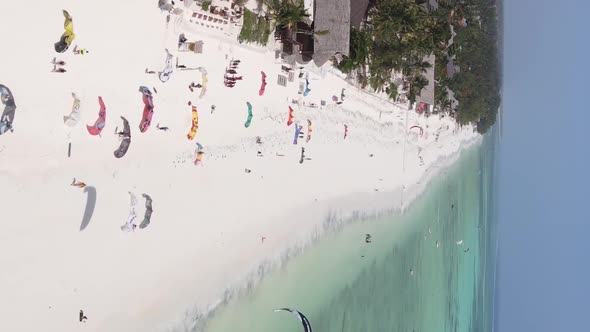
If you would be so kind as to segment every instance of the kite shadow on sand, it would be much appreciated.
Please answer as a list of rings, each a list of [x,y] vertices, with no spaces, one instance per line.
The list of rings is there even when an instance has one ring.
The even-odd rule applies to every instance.
[[[87,193],[87,201],[82,221],[80,227],[80,231],[83,231],[88,225],[89,224],[93,214],[95,208],[96,200],[96,196],[97,196],[95,187],[90,186],[88,186],[84,188],[84,192]]]

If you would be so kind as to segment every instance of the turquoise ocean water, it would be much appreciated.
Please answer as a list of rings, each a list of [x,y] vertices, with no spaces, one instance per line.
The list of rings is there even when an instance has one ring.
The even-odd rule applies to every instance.
[[[238,331],[261,332],[295,332],[304,330],[297,318],[285,312],[273,312],[273,308],[292,307],[303,312],[310,320],[315,332],[397,331],[401,332],[454,331],[493,331],[493,303],[495,268],[495,209],[494,192],[496,137],[494,132],[485,137],[482,144],[464,151],[459,161],[434,180],[426,192],[401,215],[394,215],[375,220],[353,223],[320,241],[278,269],[267,274],[259,285],[246,294],[235,298],[218,310],[208,322],[205,330],[211,332],[234,332]],[[372,234],[372,243],[365,243],[366,233]]]

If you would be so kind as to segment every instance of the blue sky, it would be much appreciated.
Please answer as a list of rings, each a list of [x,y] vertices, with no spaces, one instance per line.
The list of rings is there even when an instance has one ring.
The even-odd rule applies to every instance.
[[[497,281],[496,328],[498,332],[590,331],[590,180],[590,67],[590,0],[505,0],[504,50],[504,132],[500,156],[500,188],[499,261]]]

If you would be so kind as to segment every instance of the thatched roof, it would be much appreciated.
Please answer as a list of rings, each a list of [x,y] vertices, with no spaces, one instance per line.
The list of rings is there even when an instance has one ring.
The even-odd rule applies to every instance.
[[[359,28],[362,21],[366,18],[369,4],[371,0],[351,0],[351,23],[355,28]]]
[[[315,35],[314,52],[314,62],[319,66],[323,65],[331,57],[337,53],[349,55],[350,33],[350,14],[351,16],[350,0],[315,0],[314,13],[314,32],[329,31],[324,35]]]
[[[431,68],[426,69],[425,77],[429,82],[427,86],[423,88],[420,94],[416,99],[417,102],[423,102],[434,106],[434,99],[435,94],[434,91],[435,87],[434,83],[435,75],[435,58],[434,54],[432,54],[424,58],[423,61],[427,61],[432,65]]]
[[[419,0],[418,3],[419,5],[424,11],[429,12],[435,11],[439,6],[437,0]]]

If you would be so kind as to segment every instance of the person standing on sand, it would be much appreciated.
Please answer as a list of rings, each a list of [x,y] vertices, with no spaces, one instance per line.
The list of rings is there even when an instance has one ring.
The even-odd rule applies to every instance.
[[[75,186],[81,188],[87,187],[86,186],[86,184],[82,182],[78,181],[77,182],[75,178],[73,178],[73,180],[71,184],[71,186]]]
[[[84,315],[83,310],[80,310],[79,313],[79,321],[81,322],[85,322],[87,320],[87,316]]]
[[[89,51],[85,49],[78,50],[76,45],[73,50],[74,54],[77,54],[84,55],[88,53],[89,53]]]

